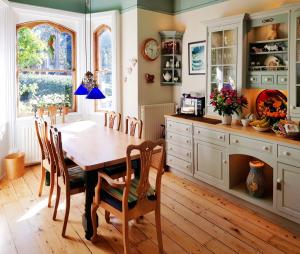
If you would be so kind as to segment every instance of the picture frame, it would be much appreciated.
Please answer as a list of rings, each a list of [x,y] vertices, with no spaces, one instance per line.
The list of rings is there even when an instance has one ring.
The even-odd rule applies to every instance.
[[[200,41],[192,42],[188,43],[188,57],[189,71],[189,75],[205,75],[206,73],[206,41],[204,40],[205,41]]]

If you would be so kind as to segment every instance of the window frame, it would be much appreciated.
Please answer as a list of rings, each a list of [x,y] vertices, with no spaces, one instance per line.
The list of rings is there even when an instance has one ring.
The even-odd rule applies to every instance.
[[[100,52],[100,46],[98,43],[98,39],[101,35],[101,34],[107,30],[111,32],[112,34],[112,30],[110,26],[106,24],[101,24],[95,29],[93,34],[94,48],[94,77],[98,77],[99,72],[101,71],[99,66],[100,66],[100,58],[98,53]],[[95,100],[94,107],[94,112],[106,112],[107,110],[108,109],[101,109],[103,108],[98,109],[98,100]],[[112,89],[115,89],[115,87],[113,83],[112,85]],[[100,79],[99,81],[98,79],[99,85],[101,87]],[[108,110],[115,110],[112,108]],[[113,98],[113,100],[116,100],[116,98]],[[113,69],[112,67],[111,72]],[[115,92],[111,93],[114,94],[114,93]]]
[[[70,112],[77,112],[77,97],[73,94],[77,86],[77,49],[76,32],[73,30],[65,26],[51,21],[45,20],[40,20],[38,21],[32,21],[16,24],[16,80],[17,86],[16,84],[17,94],[17,117],[22,117],[31,116],[35,113],[20,113],[19,108],[20,97],[19,90],[19,72],[27,69],[20,69],[18,65],[18,59],[17,55],[18,49],[18,40],[17,42],[18,31],[23,28],[33,29],[35,27],[41,25],[48,25],[53,27],[61,33],[67,33],[71,35],[72,41],[72,66],[71,70],[72,76],[72,100],[73,104],[71,109],[70,107]],[[63,70],[35,70],[42,72],[60,72]],[[35,69],[29,69],[34,70]]]

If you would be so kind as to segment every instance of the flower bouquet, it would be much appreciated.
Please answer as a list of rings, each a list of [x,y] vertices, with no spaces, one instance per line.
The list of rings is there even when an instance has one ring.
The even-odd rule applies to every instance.
[[[219,115],[223,116],[222,123],[225,124],[231,124],[232,114],[235,113],[239,114],[242,110],[243,107],[247,107],[248,103],[247,99],[243,95],[239,96],[237,93],[237,90],[231,89],[233,88],[229,85],[224,85],[220,92],[218,89],[214,89],[210,96],[210,103],[214,108],[214,112],[218,112]]]

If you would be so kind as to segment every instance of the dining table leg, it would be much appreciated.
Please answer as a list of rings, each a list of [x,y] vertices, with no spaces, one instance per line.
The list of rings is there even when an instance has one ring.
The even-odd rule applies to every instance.
[[[92,237],[93,233],[93,229],[91,217],[91,207],[93,200],[95,188],[97,184],[98,178],[98,172],[95,170],[91,171],[85,171],[85,184],[86,188],[85,195],[85,212],[82,217],[82,222],[85,232],[85,238],[89,240]],[[97,216],[97,220],[98,222],[98,218]]]

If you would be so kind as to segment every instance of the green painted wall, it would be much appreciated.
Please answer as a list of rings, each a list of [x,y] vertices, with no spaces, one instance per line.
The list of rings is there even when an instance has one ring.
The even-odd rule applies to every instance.
[[[112,10],[116,10],[125,11],[134,7],[138,7],[144,9],[165,13],[170,14],[175,14],[197,8],[203,7],[220,2],[227,0],[92,0],[92,12],[98,12]],[[63,10],[75,12],[84,13],[85,9],[85,0],[8,0],[11,1],[26,4]]]

